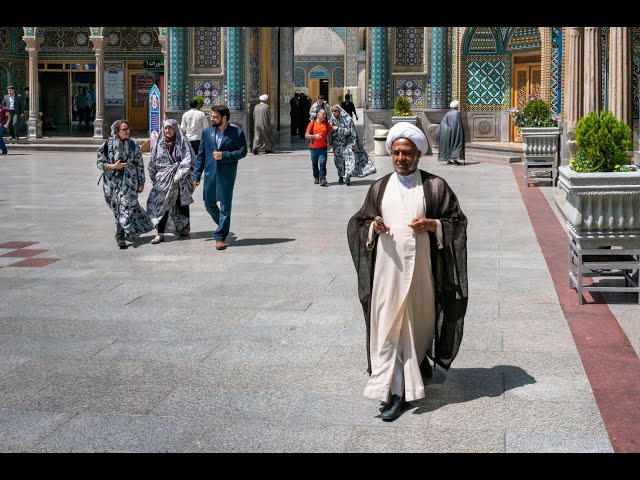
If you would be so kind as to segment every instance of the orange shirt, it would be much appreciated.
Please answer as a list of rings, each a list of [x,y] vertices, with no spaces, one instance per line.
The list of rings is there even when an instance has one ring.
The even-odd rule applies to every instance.
[[[319,133],[322,135],[320,139],[315,138],[310,140],[310,148],[327,148],[327,136],[331,125],[327,122],[322,122],[314,121],[309,123],[306,132],[314,135]]]

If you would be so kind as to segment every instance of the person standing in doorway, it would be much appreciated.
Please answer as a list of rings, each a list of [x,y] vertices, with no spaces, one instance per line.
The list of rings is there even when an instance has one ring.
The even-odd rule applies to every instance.
[[[446,161],[449,164],[461,165],[460,160],[465,160],[465,134],[459,110],[459,102],[456,100],[451,102],[450,109],[445,115],[440,123],[439,130],[439,143],[438,160]]]
[[[348,242],[358,277],[358,292],[365,316],[369,380],[364,391],[365,396],[382,402],[384,406],[381,415],[382,421],[392,421],[400,416],[407,402],[425,397],[423,374],[428,377],[432,374],[429,359],[448,370],[458,352],[461,343],[468,298],[467,265],[467,220],[453,191],[444,179],[417,168],[420,157],[427,149],[428,139],[419,128],[407,122],[399,122],[389,130],[386,145],[394,170],[371,185],[361,209],[348,221],[347,232]]]
[[[23,106],[20,97],[15,93],[15,89],[13,85],[8,85],[7,90],[8,94],[4,96],[3,104],[11,112],[11,122],[8,129],[11,140],[16,140],[19,123],[24,116]]]
[[[311,107],[311,102],[309,97],[303,92],[301,92],[298,102],[298,130],[300,138],[303,139],[305,138],[305,134],[306,128],[309,123],[309,110]]]
[[[327,159],[327,154],[329,142],[328,140],[331,127],[327,120],[327,113],[325,109],[321,108],[317,112],[316,116],[310,121],[306,129],[305,138],[310,139],[310,153],[314,183],[324,187],[328,186],[326,178],[327,171],[326,167]]]
[[[194,151],[194,157],[199,150],[200,143],[203,130],[210,127],[209,121],[206,114],[199,109],[198,100],[194,99],[190,103],[190,110],[186,111],[182,116],[180,128],[190,143]]]
[[[272,146],[272,134],[271,113],[269,105],[266,103],[268,99],[268,95],[264,94],[259,97],[260,102],[254,108],[253,116],[254,124],[254,133],[252,153],[255,155],[259,154],[260,150],[264,150],[265,153],[273,153]]]
[[[232,200],[238,165],[238,161],[247,155],[247,146],[244,132],[239,128],[229,124],[230,112],[227,106],[215,105],[211,111],[211,126],[204,130],[195,164],[193,179],[194,186],[198,187],[203,172],[204,178],[203,198],[206,210],[217,225],[217,229],[214,233],[215,247],[218,251],[228,248],[224,241],[230,232]]]
[[[291,132],[291,136],[293,137],[298,135],[298,129],[299,103],[300,92],[296,91],[294,95],[290,100],[290,112]]]

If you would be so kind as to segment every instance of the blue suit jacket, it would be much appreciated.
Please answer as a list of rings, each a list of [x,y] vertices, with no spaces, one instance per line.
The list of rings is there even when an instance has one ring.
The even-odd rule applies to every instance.
[[[193,180],[199,180],[204,172],[203,197],[205,204],[213,205],[218,201],[231,203],[236,175],[238,161],[247,155],[247,147],[244,132],[239,128],[228,124],[223,133],[223,138],[219,149],[217,145],[215,135],[217,130],[213,127],[209,127],[203,130],[200,144],[194,168]],[[216,149],[222,152],[222,160],[216,161],[213,157],[213,153]]]

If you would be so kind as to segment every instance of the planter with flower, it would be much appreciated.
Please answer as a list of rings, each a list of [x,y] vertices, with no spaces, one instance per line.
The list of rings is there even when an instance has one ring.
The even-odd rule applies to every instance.
[[[401,122],[408,122],[413,124],[417,124],[417,116],[413,114],[411,101],[407,97],[403,96],[398,96],[395,102],[395,109],[393,113],[392,120],[392,125]]]
[[[559,167],[559,185],[566,194],[566,198],[561,207],[569,228],[570,235],[574,240],[582,242],[592,240],[591,244],[596,245],[608,244],[624,246],[633,245],[637,248],[640,241],[640,170],[630,162],[633,145],[631,128],[608,112],[591,112],[577,122],[575,134],[577,146],[576,155],[570,159],[569,165]]]
[[[557,115],[552,113],[550,105],[540,98],[532,97],[527,102],[522,109],[514,108],[509,110],[523,140],[523,149],[525,182],[528,186],[529,181],[554,181],[557,166],[558,150],[558,143],[560,132],[558,125]],[[544,175],[550,173],[549,178]]]

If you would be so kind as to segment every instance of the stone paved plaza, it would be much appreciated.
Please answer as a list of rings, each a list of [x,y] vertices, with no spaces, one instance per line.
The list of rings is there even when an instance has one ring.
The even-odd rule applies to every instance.
[[[371,182],[392,170],[390,157],[373,157],[379,173],[339,186],[331,153],[328,164],[328,189],[313,184],[308,150],[282,147],[275,155],[249,155],[239,162],[228,250],[216,252],[212,238],[214,225],[204,208],[200,187],[191,208],[192,232],[190,240],[179,241],[169,234],[165,243],[150,245],[153,232],[143,235],[126,250],[116,248],[112,215],[104,201],[93,153],[15,151],[0,160],[0,452],[611,452],[615,449],[565,314],[518,183],[522,181],[522,165],[468,161],[464,168],[438,164],[437,157],[423,157],[419,167],[442,176],[452,185],[468,218],[469,305],[460,353],[448,373],[439,368],[426,384],[427,398],[414,402],[396,422],[384,423],[379,417],[380,404],[361,395],[367,381],[364,317],[357,296],[356,276],[346,240],[346,221],[360,206]],[[608,295],[608,307],[637,355],[639,346],[638,305],[633,294]],[[554,210],[552,187],[531,187],[540,198],[539,208]],[[566,263],[567,241],[556,248]],[[140,199],[145,206],[149,183]]]

